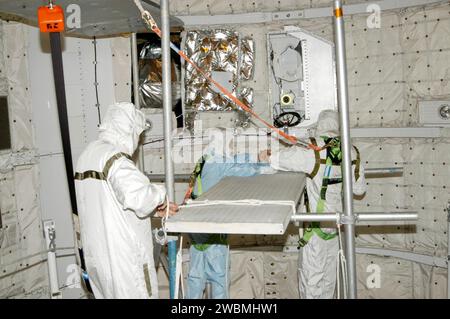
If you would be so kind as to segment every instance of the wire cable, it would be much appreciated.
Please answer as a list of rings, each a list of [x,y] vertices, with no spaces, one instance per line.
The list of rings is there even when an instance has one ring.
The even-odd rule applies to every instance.
[[[98,86],[99,86],[98,79],[98,70],[97,66],[98,62],[97,57],[97,40],[95,36],[94,37],[93,41],[94,53],[94,82],[96,101],[96,105],[98,117],[98,122],[100,126],[101,122],[101,118],[100,107],[99,99]]]
[[[337,228],[338,228],[339,248],[337,255],[336,277],[337,281],[337,299],[341,299],[340,289],[341,285],[340,284],[341,280],[340,279],[340,273],[342,273],[343,289],[344,295],[344,299],[347,299],[348,280],[347,271],[347,264],[345,256],[343,249],[342,235],[341,230],[341,225],[339,224],[338,223]]]

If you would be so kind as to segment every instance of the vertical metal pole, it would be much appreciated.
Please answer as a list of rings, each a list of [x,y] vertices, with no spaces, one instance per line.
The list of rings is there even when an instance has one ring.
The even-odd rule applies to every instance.
[[[174,191],[174,168],[171,151],[172,149],[172,140],[171,136],[172,128],[172,103],[171,80],[171,67],[170,44],[169,4],[169,0],[161,0],[160,4],[161,10],[161,35],[162,58],[162,83],[163,105],[164,138],[165,154],[165,185],[170,202],[175,200]],[[169,260],[169,279],[170,295],[171,299],[175,299],[176,275],[176,238],[168,238]]]
[[[171,154],[172,146],[171,131],[172,133],[172,103],[171,80],[171,67],[170,44],[169,3],[169,0],[161,0],[161,10],[162,52],[162,77],[163,91],[162,89],[163,97],[164,142],[165,150],[165,178],[166,176],[165,184],[168,196],[171,201],[175,201],[174,194],[174,167]]]
[[[176,237],[173,239],[169,238],[168,241],[168,249],[169,271],[169,285],[170,299],[175,299],[176,276],[176,264],[177,242]]]
[[[450,299],[450,202],[449,202],[447,207],[448,221],[448,229],[447,233],[448,237],[448,247],[447,266],[447,299]]]
[[[345,238],[348,282],[348,296],[351,300],[357,298],[356,258],[355,257],[355,232],[353,208],[352,169],[351,171],[351,143],[349,121],[348,89],[347,76],[345,36],[343,13],[341,0],[335,0],[334,5],[335,46],[337,77],[337,88],[340,119],[340,128],[343,158],[342,162],[343,178],[343,204],[345,231]]]
[[[141,109],[139,95],[139,78],[138,57],[137,42],[136,33],[132,33],[131,40],[132,70],[133,82],[133,86],[134,104],[137,109]],[[137,164],[140,171],[144,173],[144,154],[143,147],[141,144],[138,149],[138,157]]]
[[[212,299],[212,286],[211,282],[207,281],[206,283],[205,290],[205,299]]]

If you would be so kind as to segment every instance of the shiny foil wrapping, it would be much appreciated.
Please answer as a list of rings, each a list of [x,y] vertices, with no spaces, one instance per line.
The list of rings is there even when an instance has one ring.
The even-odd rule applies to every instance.
[[[146,79],[140,83],[139,91],[140,95],[140,103],[141,107],[148,108],[163,108],[162,89],[162,82],[153,82],[148,79]],[[172,106],[175,107],[181,97],[181,90],[179,81],[172,84]]]
[[[242,87],[240,94],[241,100],[246,106],[251,107],[253,104],[253,89],[248,87],[244,87],[243,89]]]
[[[253,90],[249,88],[241,88],[239,82],[253,79],[254,69],[254,41],[250,38],[240,38],[239,33],[229,30],[218,29],[214,30],[205,30],[187,31],[184,49],[189,58],[212,78],[226,88],[251,108],[253,101]],[[235,110],[239,112],[238,121],[242,125],[248,124],[248,116],[228,98],[221,93],[191,65],[186,62],[185,67],[185,108],[187,112],[186,117],[186,125],[191,128],[196,112],[215,111],[228,111]]]
[[[245,80],[249,80],[253,79],[254,69],[254,41],[250,38],[243,38],[241,41],[240,67],[240,75],[241,79]]]
[[[151,43],[146,43],[140,51],[139,72],[139,95],[141,108],[163,108],[162,91],[162,73],[161,48]],[[179,101],[181,97],[180,74],[179,69],[172,60],[171,66],[172,80],[172,106],[174,107]]]
[[[232,75],[231,91],[234,96],[238,85],[238,78],[237,74],[239,54],[239,37],[238,33],[227,30],[202,30],[198,31],[189,31],[186,36],[186,53],[191,59],[195,63],[210,76],[212,71],[225,72],[230,72]],[[211,83],[195,70],[192,65],[186,63],[186,79],[185,83],[186,101],[185,105],[187,109],[192,109],[198,111],[230,111],[233,107],[233,103],[226,97],[216,91]]]

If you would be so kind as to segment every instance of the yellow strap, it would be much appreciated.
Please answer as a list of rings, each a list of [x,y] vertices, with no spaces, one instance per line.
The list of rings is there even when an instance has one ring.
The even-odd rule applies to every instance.
[[[361,161],[360,157],[360,153],[357,147],[353,146],[357,154],[357,158],[354,164],[355,164],[355,171],[354,169],[355,178],[356,182],[359,178],[360,176],[360,161]],[[353,162],[352,163],[353,165]]]
[[[314,149],[315,159],[315,165],[312,172],[309,174],[306,175],[311,179],[313,179],[317,174],[320,168],[321,161],[320,156],[320,151]],[[316,147],[317,147],[317,143],[316,139],[312,137],[311,139],[310,137],[311,143],[312,145]]]
[[[200,173],[197,177],[197,193],[199,197],[202,193],[202,184],[201,177]]]

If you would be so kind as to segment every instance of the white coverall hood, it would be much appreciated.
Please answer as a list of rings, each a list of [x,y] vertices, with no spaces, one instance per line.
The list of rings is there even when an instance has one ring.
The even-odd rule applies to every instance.
[[[299,289],[301,298],[314,299],[333,298],[336,284],[336,258],[339,247],[337,237],[326,241],[314,234],[307,244],[299,250]],[[271,165],[274,169],[312,174],[316,164],[316,155],[314,151],[296,146],[292,146],[277,150],[272,149]],[[339,136],[339,124],[338,113],[332,110],[327,110],[320,113],[315,132],[315,138],[319,146],[324,146],[325,142],[322,137],[334,137]],[[307,178],[306,183],[310,212],[317,212],[318,203],[320,199],[326,165],[321,165],[313,178]],[[333,184],[327,186],[326,199],[323,212],[342,212],[342,184]],[[352,170],[353,194],[362,196],[366,190],[366,185],[363,165],[359,164],[359,179],[355,175],[355,166],[353,163]],[[340,178],[342,174],[340,166],[333,166],[328,170],[329,178]],[[335,228],[326,228],[335,226],[328,223],[321,223],[322,232],[329,233],[335,232]],[[327,149],[322,149],[319,154],[321,159],[326,159]],[[352,147],[351,154],[352,161],[357,158],[357,151]],[[306,207],[302,204],[301,208],[304,212]]]
[[[322,136],[335,137],[340,135],[339,124],[339,116],[337,111],[331,110],[323,110],[319,115],[315,135],[318,137]]]
[[[119,150],[129,155],[132,155],[138,146],[140,134],[145,130],[145,125],[146,121],[145,116],[140,110],[136,109],[132,103],[125,102],[114,104],[108,107],[107,111],[99,128],[99,139],[111,143]]]

